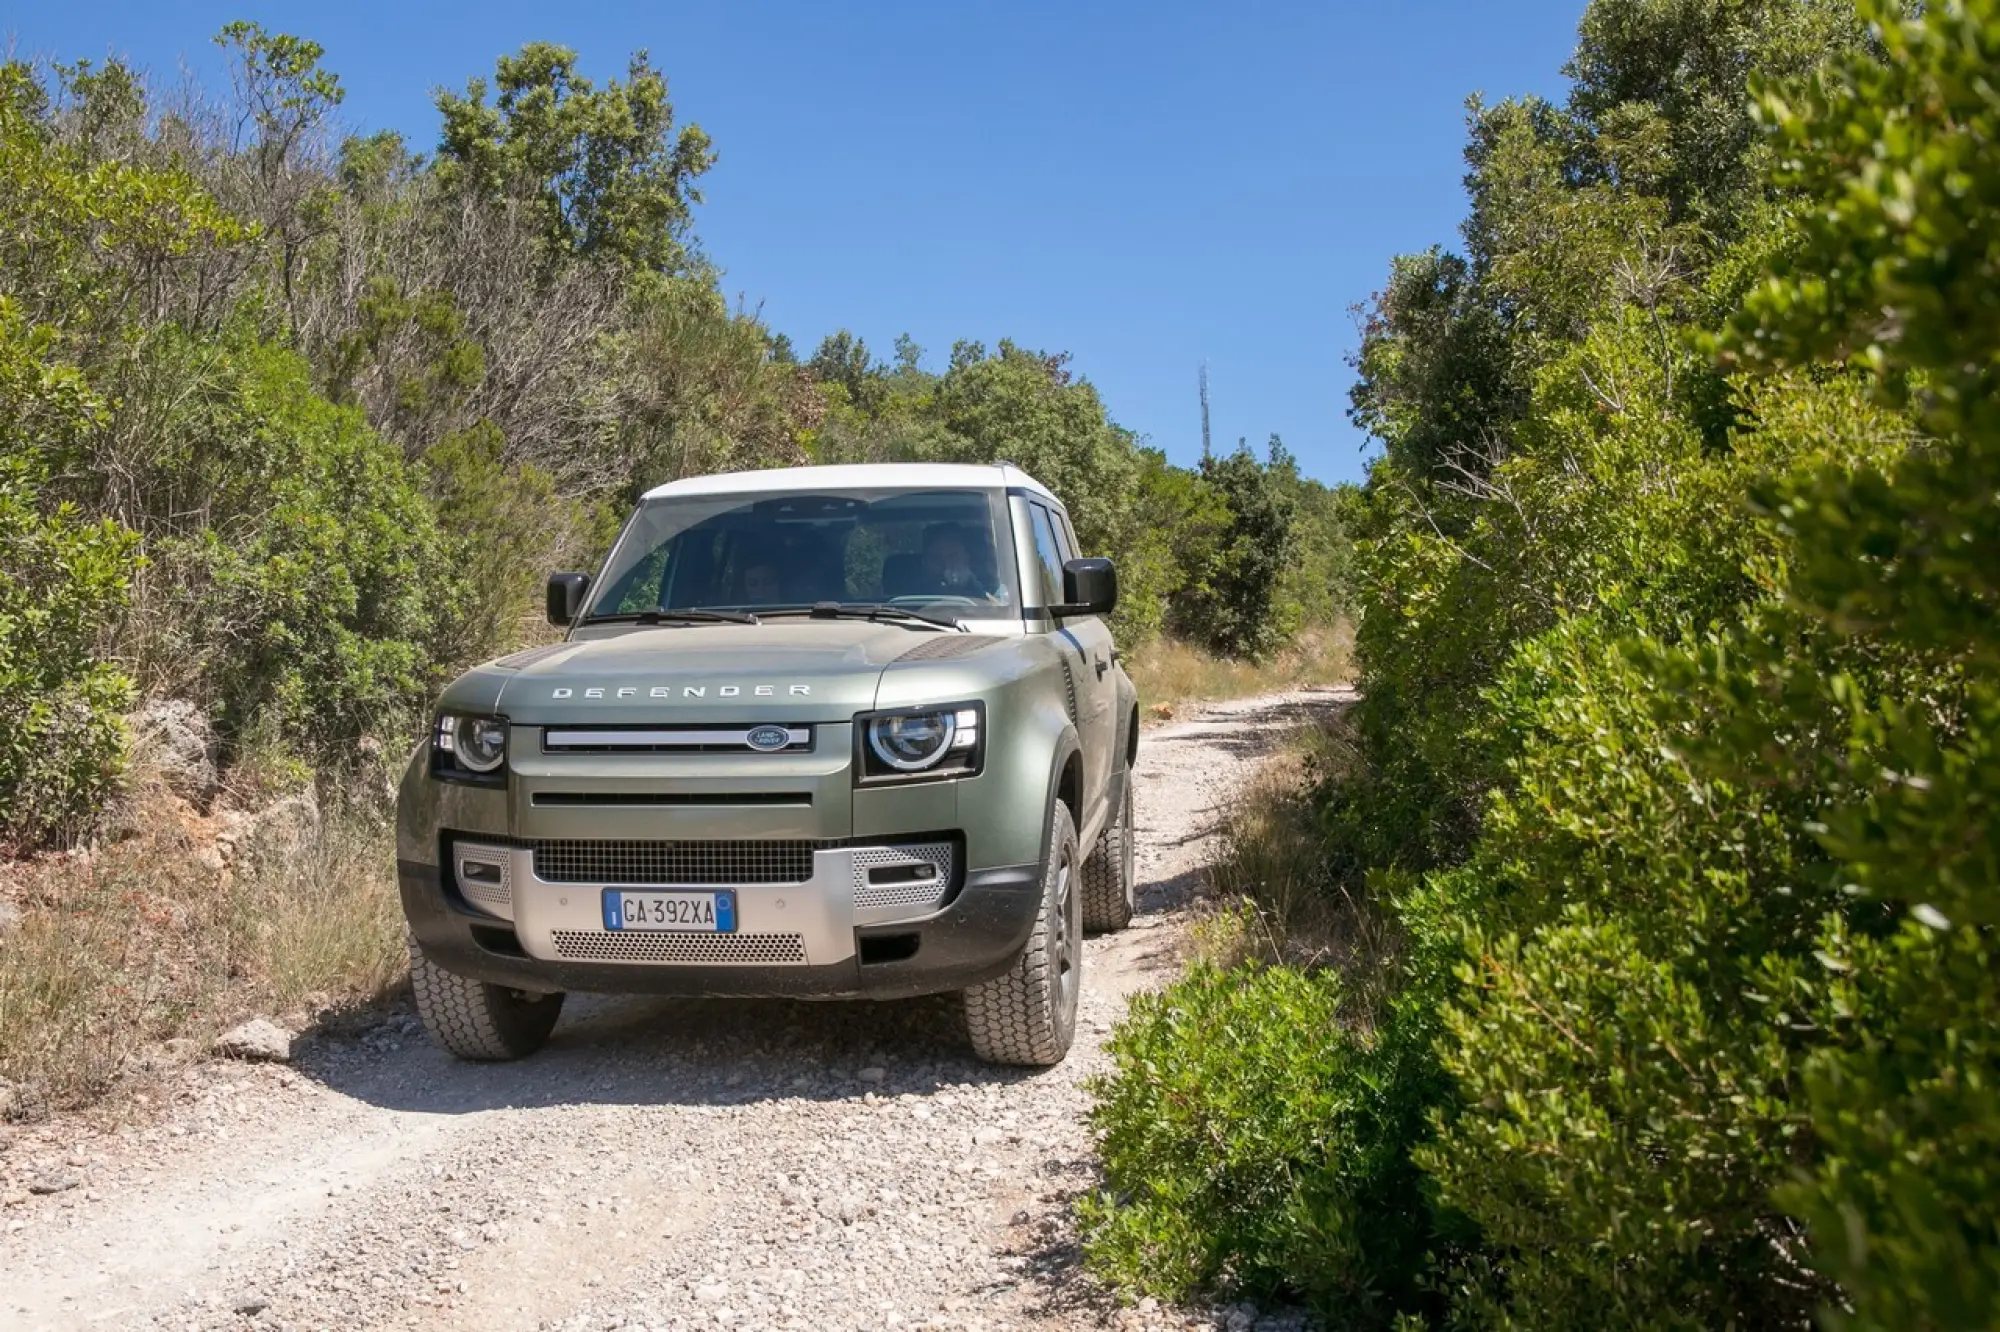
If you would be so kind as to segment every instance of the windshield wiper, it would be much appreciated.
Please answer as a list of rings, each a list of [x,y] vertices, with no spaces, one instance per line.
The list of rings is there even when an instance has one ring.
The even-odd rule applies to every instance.
[[[663,608],[652,610],[587,616],[580,622],[585,625],[609,623],[634,623],[649,625],[674,622],[693,623],[731,623],[755,625],[761,622],[757,616],[748,612],[714,610],[703,608]]]
[[[808,608],[802,608],[767,611],[766,615],[805,615],[815,618],[861,618],[869,620],[914,621],[947,630],[971,632],[961,620],[884,603],[845,603],[825,601]]]

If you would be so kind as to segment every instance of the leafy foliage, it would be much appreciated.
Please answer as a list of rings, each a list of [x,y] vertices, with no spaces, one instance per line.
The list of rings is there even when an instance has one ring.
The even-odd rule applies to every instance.
[[[91,520],[70,507],[45,500],[51,442],[75,437],[101,409],[72,366],[50,361],[54,340],[49,329],[26,329],[12,300],[0,296],[0,568],[7,572],[0,580],[0,844],[33,842],[47,836],[74,835],[116,775],[124,746],[119,716],[130,697],[130,682],[116,668],[95,656],[101,624],[123,608],[133,563],[134,536],[109,519]]]
[[[525,191],[538,203],[547,240],[561,252],[603,257],[639,270],[666,273],[683,268],[691,206],[701,201],[696,182],[715,160],[706,134],[693,124],[675,130],[666,80],[643,51],[632,57],[625,82],[613,80],[600,89],[577,72],[577,54],[567,48],[537,41],[498,61],[489,105],[487,82],[474,78],[461,95],[442,91],[435,98],[443,120],[440,151],[477,193],[494,200]]]
[[[1431,1242],[1379,1288],[1430,1293],[1381,1309],[1460,1325],[1985,1327],[2000,1319],[2000,1099],[1996,742],[2000,531],[2000,324],[1996,322],[2000,11],[1990,0],[1864,9],[1872,36],[1839,4],[1596,0],[1585,13],[1569,102],[1474,105],[1467,257],[1400,260],[1365,330],[1355,415],[1386,443],[1356,521],[1363,575],[1361,753],[1325,798],[1326,886],[1392,901],[1406,940],[1399,993],[1371,1040],[1415,1052],[1388,1071],[1311,1057],[1267,1033],[1268,1057],[1319,1083],[1290,1095],[1339,1144],[1362,1091],[1419,1105],[1400,1140],[1367,1149],[1420,1169]],[[1148,1018],[1146,1046],[1124,1045],[1099,1126],[1118,1150],[1104,1233],[1149,1226],[1148,1189],[1179,1178],[1172,1118],[1132,1114],[1146,1086],[1244,1038],[1215,1026],[1168,1032]],[[1195,1208],[1176,1252],[1223,1242],[1241,1269],[1303,1294],[1377,1228],[1406,1224],[1401,1205],[1346,1215],[1346,1229],[1299,1248],[1282,1190],[1239,1213]],[[1201,1102],[1277,1141],[1303,1129],[1235,1098],[1288,1072],[1217,1065]]]
[[[1124,1289],[1184,1296],[1225,1276],[1250,1295],[1298,1294],[1345,1326],[1372,1327],[1419,1298],[1411,1280],[1432,1237],[1415,1170],[1401,1144],[1420,1127],[1426,1104],[1390,1073],[1400,1050],[1358,1039],[1342,1027],[1339,987],[1333,976],[1254,966],[1233,972],[1200,965],[1163,995],[1140,995],[1109,1046],[1121,1073],[1098,1084],[1099,1102],[1093,1113],[1111,1193],[1087,1200],[1080,1211],[1090,1260]]]

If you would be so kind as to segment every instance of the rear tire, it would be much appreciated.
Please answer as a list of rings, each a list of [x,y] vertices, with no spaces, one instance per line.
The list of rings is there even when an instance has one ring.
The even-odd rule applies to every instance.
[[[1123,775],[1123,789],[1111,823],[1100,836],[1099,843],[1082,869],[1082,920],[1084,929],[1091,933],[1114,932],[1126,928],[1136,911],[1136,878],[1134,870],[1133,821],[1133,775],[1129,769]]]
[[[501,1061],[521,1058],[539,1051],[551,1033],[564,1003],[563,993],[536,995],[463,977],[439,967],[428,958],[413,937],[409,942],[412,987],[419,1015],[434,1043],[460,1059],[478,1061]]]
[[[1005,974],[966,990],[963,996],[967,1026],[974,1052],[986,1062],[1002,1065],[1044,1067],[1060,1063],[1073,1041],[1082,978],[1081,903],[1076,832],[1068,807],[1058,803],[1053,811],[1043,879],[1041,909],[1024,950]]]

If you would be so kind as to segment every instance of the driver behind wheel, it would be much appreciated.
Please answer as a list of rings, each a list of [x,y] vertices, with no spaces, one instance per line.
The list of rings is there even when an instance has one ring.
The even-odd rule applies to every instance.
[[[937,523],[927,528],[924,534],[921,563],[926,591],[934,594],[989,601],[994,600],[992,588],[976,571],[971,554],[971,543],[962,529],[955,523]]]

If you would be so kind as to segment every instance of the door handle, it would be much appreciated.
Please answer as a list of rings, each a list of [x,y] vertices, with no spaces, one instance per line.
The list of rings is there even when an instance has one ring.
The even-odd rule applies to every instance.
[[[1101,680],[1108,669],[1109,665],[1106,660],[1100,657],[1094,660],[1094,666],[1097,677]]]

